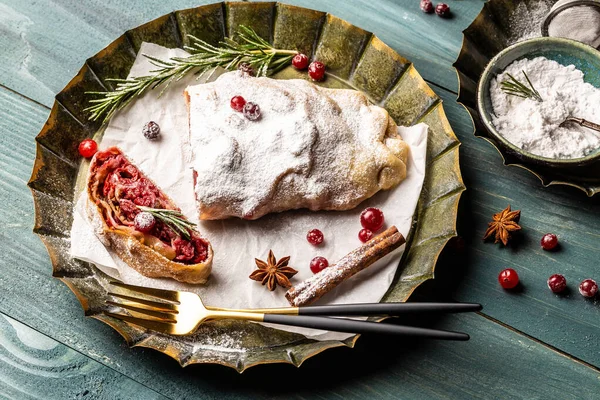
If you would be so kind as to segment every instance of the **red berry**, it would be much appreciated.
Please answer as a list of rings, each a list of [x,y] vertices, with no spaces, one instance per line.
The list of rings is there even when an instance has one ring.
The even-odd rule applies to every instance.
[[[260,107],[256,104],[252,102],[247,102],[243,107],[243,115],[248,119],[252,121],[254,121],[258,120],[261,116],[261,114]]]
[[[230,103],[231,108],[235,110],[235,111],[242,112],[244,107],[246,103],[245,99],[241,96],[235,96],[231,98]]]
[[[434,7],[431,1],[432,0],[421,0],[420,5],[421,10],[426,13],[430,13],[434,12]]]
[[[567,286],[567,282],[564,276],[560,274],[555,274],[551,276],[547,279],[547,284],[550,290],[555,293],[559,293],[565,290],[566,286]]]
[[[327,259],[323,257],[319,256],[318,256],[314,258],[313,258],[310,263],[310,267],[311,271],[315,274],[321,271],[329,266]]]
[[[369,207],[362,212],[360,216],[360,222],[363,227],[370,230],[374,232],[378,231],[383,226],[384,222],[384,216],[383,212],[379,209],[373,207]]]
[[[313,81],[319,81],[323,80],[325,73],[325,66],[322,62],[316,61],[314,61],[309,65],[308,69],[308,73],[310,77]]]
[[[372,231],[366,228],[359,231],[358,236],[359,240],[364,243],[365,243],[370,240],[373,236],[374,235]]]
[[[79,144],[78,149],[80,155],[85,158],[90,158],[94,156],[98,149],[98,145],[97,144],[94,140],[90,139],[85,139]]]
[[[579,291],[581,295],[587,298],[590,298],[595,296],[598,291],[598,286],[596,282],[594,280],[590,279],[585,279],[580,283],[579,287]]]
[[[135,216],[134,221],[134,226],[136,230],[145,233],[149,233],[154,227],[156,223],[156,219],[151,213],[147,212],[140,212]]]
[[[501,286],[505,289],[512,289],[517,286],[519,282],[519,278],[517,272],[513,269],[509,268],[500,272],[499,277],[498,275],[498,280]]]
[[[318,245],[322,243],[324,239],[324,236],[322,232],[318,229],[311,229],[307,234],[307,241],[313,245],[317,246]]]
[[[542,238],[540,243],[543,249],[546,250],[551,250],[555,249],[558,244],[558,239],[556,235],[555,234],[547,233]]]
[[[148,123],[143,126],[142,132],[145,138],[149,140],[155,140],[159,138],[160,136],[160,127],[157,123],[153,121],[149,121]]]
[[[295,55],[292,59],[292,64],[295,68],[299,70],[303,70],[307,68],[308,64],[308,57],[304,54],[300,53]]]
[[[446,18],[450,16],[450,8],[447,4],[443,3],[438,3],[436,6],[435,11],[437,15],[443,18]]]
[[[238,65],[238,70],[241,71],[244,76],[255,76],[255,72],[253,68],[249,63],[243,62]]]

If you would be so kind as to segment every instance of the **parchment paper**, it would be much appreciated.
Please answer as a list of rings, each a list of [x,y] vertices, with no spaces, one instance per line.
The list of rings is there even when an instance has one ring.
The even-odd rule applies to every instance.
[[[425,174],[427,125],[421,124],[408,128],[400,127],[398,131],[411,148],[406,180],[392,190],[380,192],[353,210],[344,212],[325,212],[293,211],[268,215],[256,221],[233,219],[218,221],[199,221],[194,201],[192,173],[190,167],[191,153],[182,145],[188,133],[187,112],[182,92],[186,86],[198,83],[193,75],[172,85],[159,97],[159,90],[149,91],[111,119],[100,145],[100,150],[115,145],[120,147],[134,163],[175,201],[190,220],[199,222],[199,231],[212,242],[215,255],[212,275],[205,286],[186,285],[173,280],[146,278],[122,262],[101,244],[92,231],[85,209],[86,193],[82,194],[76,206],[71,234],[71,252],[74,257],[95,263],[103,271],[130,284],[176,290],[192,291],[198,293],[206,305],[235,308],[274,307],[290,306],[284,298],[285,289],[279,288],[273,292],[248,277],[255,268],[254,258],[266,259],[269,249],[273,250],[276,257],[291,256],[290,266],[300,271],[291,282],[299,282],[311,276],[309,261],[317,255],[324,256],[332,264],[362,243],[356,237],[360,229],[359,214],[365,207],[374,206],[383,210],[387,226],[396,225],[401,234],[408,235]],[[404,250],[402,247],[342,284],[322,298],[318,304],[332,304],[378,302],[389,288]],[[187,55],[182,49],[167,49],[154,44],[143,43],[129,76],[145,75],[154,68],[142,54],[146,54],[162,59]],[[279,329],[301,333],[317,340],[342,340],[352,335],[308,329],[271,325]],[[151,119],[161,126],[161,141],[152,142],[142,136],[142,126]],[[316,248],[306,241],[306,232],[316,227],[324,233],[325,242]]]

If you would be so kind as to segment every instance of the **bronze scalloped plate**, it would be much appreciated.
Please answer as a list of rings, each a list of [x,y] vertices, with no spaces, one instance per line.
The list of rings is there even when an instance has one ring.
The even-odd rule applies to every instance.
[[[459,91],[457,102],[464,106],[469,113],[474,123],[475,129],[474,134],[492,144],[501,155],[506,166],[516,166],[527,170],[539,178],[543,186],[558,185],[566,185],[575,187],[583,191],[590,197],[600,192],[600,161],[588,164],[584,167],[558,168],[524,161],[519,155],[505,146],[489,133],[482,122],[477,106],[476,90],[479,79],[488,62],[503,49],[514,43],[513,38],[518,37],[516,30],[518,25],[513,23],[516,7],[524,7],[530,9],[542,0],[490,0],[471,24],[463,32],[462,48],[457,59],[453,65],[456,70],[459,81]]]
[[[215,3],[214,4],[170,13],[125,33],[85,63],[79,72],[57,96],[47,122],[37,137],[37,155],[29,185],[32,191],[36,214],[34,230],[46,245],[53,265],[53,276],[63,281],[80,300],[86,315],[105,322],[119,332],[130,345],[152,348],[171,356],[184,366],[196,363],[212,363],[226,365],[241,372],[251,366],[268,363],[289,363],[299,366],[304,360],[329,348],[355,345],[358,335],[343,341],[315,341],[300,335],[245,322],[220,321],[203,324],[196,335],[177,337],[150,332],[103,315],[110,278],[91,264],[69,257],[70,231],[78,174],[87,164],[78,157],[77,146],[83,138],[101,135],[101,124],[89,121],[84,109],[87,99],[84,92],[112,89],[112,83],[105,78],[126,77],[142,41],[156,43],[168,47],[180,47],[186,43],[186,33],[215,44],[241,24],[251,27],[277,47],[296,49],[325,62],[331,74],[323,84],[330,87],[351,88],[362,91],[374,102],[386,108],[398,124],[408,125],[423,121],[430,126],[427,172],[410,240],[397,275],[383,301],[405,301],[422,282],[432,278],[436,261],[447,241],[456,234],[456,216],[459,199],[464,187],[459,168],[459,143],[447,120],[440,100],[419,75],[412,64],[392,50],[372,34],[326,13],[278,3]],[[306,76],[288,67],[276,75],[278,79],[301,78]],[[222,345],[229,340],[236,345]]]

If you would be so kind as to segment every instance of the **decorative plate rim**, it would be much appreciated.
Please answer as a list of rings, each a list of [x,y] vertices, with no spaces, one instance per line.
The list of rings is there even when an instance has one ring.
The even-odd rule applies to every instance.
[[[381,42],[376,36],[330,14],[282,3],[239,3],[221,2],[172,12],[126,32],[84,63],[79,72],[56,97],[48,119],[36,139],[36,158],[28,185],[34,198],[35,216],[34,231],[41,239],[50,255],[54,276],[66,284],[79,300],[86,316],[102,321],[117,331],[131,347],[145,347],[157,350],[175,359],[182,367],[198,363],[221,364],[241,372],[252,366],[271,363],[289,363],[298,367],[306,360],[330,348],[345,346],[353,348],[360,335],[355,335],[343,341],[316,341],[306,338],[268,348],[284,347],[286,351],[276,355],[266,356],[257,349],[257,360],[247,360],[239,357],[234,360],[194,358],[194,352],[173,345],[186,343],[155,333],[151,333],[101,314],[110,278],[91,264],[71,258],[68,250],[73,204],[72,193],[76,184],[75,179],[81,166],[75,147],[80,139],[91,136],[102,127],[81,117],[82,93],[87,84],[106,89],[111,86],[101,78],[107,63],[116,54],[126,59],[136,56],[130,52],[143,37],[155,35],[162,41],[166,25],[172,24],[176,29],[175,46],[180,47],[183,42],[184,16],[222,12],[223,36],[238,15],[240,20],[249,16],[270,18],[270,42],[278,40],[276,30],[280,15],[302,14],[302,18],[310,18],[319,28],[310,52],[318,55],[321,48],[330,49],[324,41],[327,29],[344,32],[356,41],[361,38],[364,43],[358,44],[352,68],[347,77],[341,79],[365,93],[371,98],[378,96],[367,90],[379,88],[368,79],[378,78],[369,73],[369,51],[385,61],[384,66],[390,65],[400,70],[389,70],[393,80],[387,83],[385,95],[376,104],[386,107],[399,125],[406,111],[397,111],[398,115],[392,115],[393,101],[397,98],[402,99],[402,85],[414,85],[415,95],[410,97],[408,107],[414,106],[415,115],[409,114],[411,124],[424,121],[429,122],[431,133],[428,148],[427,173],[406,248],[394,279],[382,301],[405,301],[424,282],[434,277],[435,266],[440,254],[448,241],[457,235],[456,224],[459,200],[465,188],[460,171],[458,149],[460,145],[445,115],[443,103],[419,75],[412,63]],[[417,221],[437,218],[438,214],[448,219],[439,223],[439,232],[427,232],[428,226],[419,225]],[[411,259],[420,257],[428,264],[416,277],[403,276],[405,271],[421,261]],[[332,71],[338,76],[345,74],[342,69]],[[305,344],[309,346],[309,350],[298,349]],[[346,57],[352,48],[340,54]],[[364,71],[366,77],[361,77],[358,71]],[[53,215],[62,212],[62,219]],[[380,317],[369,320],[378,321],[385,319]]]

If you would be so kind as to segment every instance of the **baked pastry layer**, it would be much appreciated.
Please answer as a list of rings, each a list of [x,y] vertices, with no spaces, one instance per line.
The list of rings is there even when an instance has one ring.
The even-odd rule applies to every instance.
[[[256,219],[269,213],[304,208],[312,210],[350,210],[380,190],[393,188],[406,177],[406,166],[409,148],[397,133],[397,127],[385,109],[370,104],[363,93],[352,90],[322,88],[304,80],[279,80],[250,77],[235,71],[220,76],[215,82],[188,87],[185,92],[189,113],[190,141],[194,155],[195,189],[201,219],[209,220],[233,217]],[[252,122],[230,107],[230,99],[235,96],[242,96],[246,101],[258,104],[261,110],[261,119]]]
[[[169,278],[188,283],[205,283],[211,272],[213,253],[210,243],[197,232],[190,229],[188,240],[158,219],[151,231],[145,233],[136,230],[134,220],[136,215],[142,211],[137,206],[180,211],[173,201],[165,194],[136,167],[125,156],[118,148],[112,147],[106,150],[98,152],[91,161],[87,183],[88,199],[88,213],[91,218],[96,234],[104,244],[110,248],[121,259],[144,276],[155,278]]]

